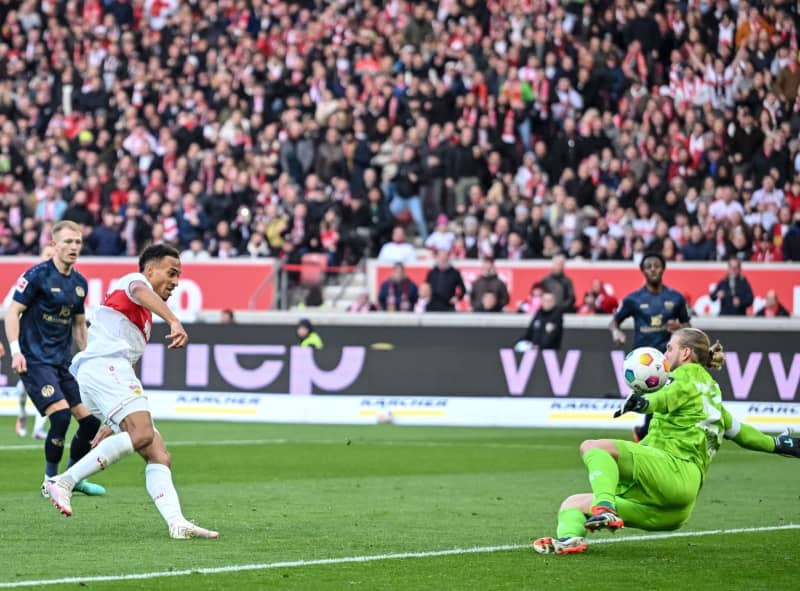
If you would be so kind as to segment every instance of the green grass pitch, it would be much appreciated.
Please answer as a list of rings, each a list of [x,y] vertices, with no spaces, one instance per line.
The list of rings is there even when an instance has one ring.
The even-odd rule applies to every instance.
[[[800,572],[800,529],[784,527],[800,523],[800,461],[744,451],[726,442],[712,467],[693,518],[676,536],[635,540],[645,533],[628,529],[614,536],[600,533],[584,556],[541,557],[526,547],[533,537],[553,534],[556,510],[563,496],[588,490],[587,478],[576,449],[582,439],[630,434],[571,430],[495,429],[268,425],[174,422],[158,423],[172,451],[174,477],[187,517],[221,532],[221,540],[172,541],[146,492],[142,460],[130,456],[95,479],[109,488],[106,498],[74,497],[75,516],[66,519],[38,494],[43,456],[35,441],[14,436],[12,418],[0,418],[0,588],[24,588],[114,590],[387,589],[485,590],[502,589],[695,589],[712,590],[793,588]],[[66,578],[77,580],[44,586],[42,580]],[[119,576],[122,580],[98,580],[104,576]],[[721,529],[717,534],[687,535]]]

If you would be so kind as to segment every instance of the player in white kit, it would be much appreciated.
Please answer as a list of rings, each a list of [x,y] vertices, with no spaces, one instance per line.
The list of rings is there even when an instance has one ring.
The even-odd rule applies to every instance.
[[[178,251],[166,245],[151,245],[142,252],[139,261],[140,272],[127,275],[118,281],[90,324],[87,348],[75,356],[70,369],[80,385],[81,398],[90,412],[105,421],[107,427],[98,432],[93,449],[65,472],[47,480],[45,485],[55,506],[66,516],[72,515],[71,496],[75,483],[107,467],[136,450],[147,463],[145,472],[147,489],[168,527],[170,537],[177,539],[204,538],[218,538],[219,533],[196,526],[183,516],[170,471],[171,458],[159,433],[154,427],[147,400],[132,366],[141,358],[151,332],[153,312],[164,319],[170,328],[168,348],[180,348],[186,345],[188,336],[181,323],[165,303],[178,283],[182,268]]]

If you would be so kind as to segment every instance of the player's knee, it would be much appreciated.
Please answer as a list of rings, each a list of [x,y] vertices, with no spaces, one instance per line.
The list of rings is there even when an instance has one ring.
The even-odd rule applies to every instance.
[[[597,440],[584,440],[580,445],[579,450],[580,456],[584,456],[589,450],[597,448],[599,441]]]
[[[65,408],[55,411],[49,415],[50,423],[50,433],[57,438],[63,440],[67,432],[71,418],[71,412]]]
[[[613,440],[607,439],[600,439],[598,440],[585,440],[580,447],[580,453],[582,457],[591,450],[595,449],[604,451],[616,458],[618,455],[618,451]]]

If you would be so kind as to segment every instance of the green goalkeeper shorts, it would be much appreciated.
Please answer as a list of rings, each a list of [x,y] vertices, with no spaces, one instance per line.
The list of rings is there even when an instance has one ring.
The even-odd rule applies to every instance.
[[[618,462],[622,466],[632,466],[633,478],[626,478],[622,475],[616,492],[615,503],[617,511],[627,526],[652,531],[672,530],[678,528],[686,522],[692,513],[702,482],[700,469],[692,462],[678,459],[661,450],[623,440],[615,440],[620,457]]]

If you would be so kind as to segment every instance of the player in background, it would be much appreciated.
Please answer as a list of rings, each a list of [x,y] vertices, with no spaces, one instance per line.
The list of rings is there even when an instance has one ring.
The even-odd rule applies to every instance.
[[[89,329],[88,347],[74,357],[70,370],[78,379],[84,401],[92,413],[103,418],[107,426],[98,433],[93,450],[62,474],[47,480],[46,485],[54,505],[66,516],[72,515],[71,496],[76,483],[107,467],[136,450],[146,461],[145,473],[147,490],[168,526],[170,538],[187,539],[196,537],[217,538],[219,533],[196,526],[183,516],[179,499],[172,480],[170,455],[160,434],[154,427],[147,400],[133,366],[142,356],[151,331],[153,312],[165,320],[170,327],[168,348],[180,348],[186,345],[188,336],[181,323],[165,303],[177,286],[181,272],[181,264],[178,251],[166,245],[151,245],[144,249],[139,258],[139,272],[129,274],[118,281],[96,313]]]
[[[17,435],[22,438],[27,437],[27,403],[28,397],[23,381],[19,380],[16,385],[16,389],[19,399],[19,414],[15,423],[15,430]],[[39,440],[44,440],[48,437],[45,428],[48,418],[37,413],[34,416],[34,424],[32,432],[32,437]],[[0,356],[4,356],[4,348],[0,348]]]
[[[649,436],[638,444],[629,441],[609,439],[583,441],[579,449],[588,472],[592,493],[572,495],[563,501],[559,512],[556,536],[540,538],[533,543],[533,549],[540,553],[572,554],[586,551],[585,532],[603,529],[617,530],[625,525],[650,531],[674,530],[682,526],[691,516],[709,466],[725,437],[746,449],[800,458],[800,438],[788,433],[773,437],[735,419],[723,405],[720,387],[707,370],[719,370],[724,362],[722,347],[718,342],[712,346],[707,335],[697,328],[684,328],[675,332],[667,345],[666,356],[672,368],[671,381],[656,392],[643,395],[632,393],[615,417],[629,411],[653,415]]]
[[[614,345],[621,347],[625,344],[626,336],[619,326],[628,318],[633,316],[634,324],[634,340],[632,348],[643,347],[653,347],[664,352],[673,332],[679,329],[691,325],[686,300],[681,293],[663,284],[663,276],[666,269],[666,262],[661,254],[653,253],[644,255],[639,266],[645,280],[645,286],[625,296],[619,308],[613,316],[609,325]],[[638,442],[647,435],[650,421],[649,414],[642,425],[634,428],[634,440]]]
[[[27,434],[27,412],[26,407],[28,396],[23,382],[20,379],[17,383],[16,388],[19,399],[20,410],[15,425],[15,431],[19,437],[25,437]],[[46,416],[41,415],[37,413],[35,416],[34,426],[32,432],[32,436],[36,439],[45,440],[48,432],[44,429],[48,420]],[[48,260],[53,257],[55,251],[53,245],[46,245],[42,250],[40,258],[44,261]],[[5,356],[5,349],[0,343],[0,357]]]
[[[12,357],[12,368],[18,373],[26,391],[40,414],[49,418],[50,425],[45,442],[45,479],[58,473],[70,420],[73,415],[78,422],[78,428],[70,445],[70,464],[75,463],[91,449],[91,442],[99,429],[100,421],[91,415],[81,401],[78,386],[69,370],[73,340],[79,350],[85,348],[87,331],[84,307],[88,281],[74,268],[82,246],[81,227],[70,221],[61,221],[54,226],[52,232],[54,251],[53,256],[29,269],[18,279],[11,303],[5,317],[5,331]],[[76,483],[76,490],[89,495],[102,495],[105,491],[104,487],[85,481]],[[44,485],[41,493],[46,496]]]

